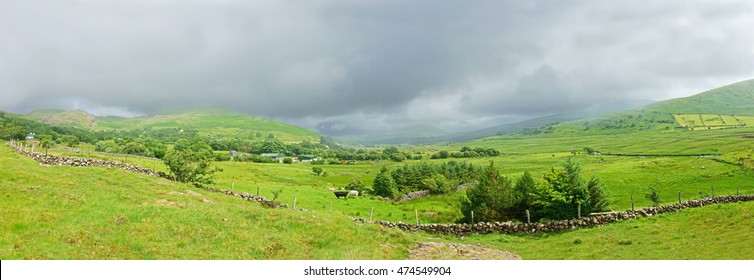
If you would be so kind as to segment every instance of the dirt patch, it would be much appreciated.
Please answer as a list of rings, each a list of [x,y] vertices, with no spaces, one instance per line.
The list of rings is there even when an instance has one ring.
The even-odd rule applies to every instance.
[[[480,245],[472,245],[453,243],[427,242],[420,242],[416,248],[409,250],[409,259],[416,260],[502,260],[520,260],[521,256],[495,249],[488,248]]]
[[[181,208],[185,208],[185,205],[181,203],[169,201],[165,199],[160,199],[156,201],[155,200],[155,204],[159,206],[170,207]]]
[[[186,193],[193,196],[202,197],[203,195],[197,192],[189,190],[186,190]]]

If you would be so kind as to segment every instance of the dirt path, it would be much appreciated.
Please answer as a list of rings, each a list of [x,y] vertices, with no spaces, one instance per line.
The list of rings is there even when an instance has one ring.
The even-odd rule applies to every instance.
[[[502,260],[521,260],[520,256],[507,252],[495,249],[484,247],[478,244],[472,245],[453,243],[429,242],[420,242],[416,248],[409,250],[409,259],[416,260]]]

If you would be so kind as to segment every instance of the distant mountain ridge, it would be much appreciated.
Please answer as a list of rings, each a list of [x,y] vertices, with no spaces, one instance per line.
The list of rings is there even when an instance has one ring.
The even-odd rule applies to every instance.
[[[550,124],[577,120],[581,119],[601,116],[612,113],[643,106],[655,102],[651,100],[618,100],[616,101],[599,103],[586,108],[565,113],[557,114],[516,122],[499,125],[473,131],[456,133],[437,133],[434,135],[421,135],[422,130],[415,131],[421,133],[412,133],[411,128],[403,129],[397,131],[384,133],[372,136],[343,136],[336,138],[345,142],[370,145],[379,144],[422,144],[440,142],[457,141],[461,141],[493,136],[502,133],[514,132],[529,128],[535,128]],[[434,128],[439,131],[443,131],[442,130]]]
[[[233,138],[249,138],[251,134],[257,137],[266,137],[270,134],[284,141],[296,142],[305,140],[312,141],[319,141],[319,133],[296,126],[259,117],[236,111],[219,108],[192,108],[183,110],[172,110],[168,112],[147,116],[128,118],[114,116],[98,117],[81,110],[66,111],[54,109],[37,110],[25,115],[29,118],[49,124],[70,126],[95,130],[127,130],[148,128],[157,130],[162,129],[188,129],[197,130],[200,134],[215,135]]]

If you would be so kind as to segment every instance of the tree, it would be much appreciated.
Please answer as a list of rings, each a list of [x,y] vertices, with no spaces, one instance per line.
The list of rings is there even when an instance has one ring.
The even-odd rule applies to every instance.
[[[376,176],[373,182],[373,193],[378,196],[393,198],[397,197],[399,194],[398,187],[396,183],[390,173],[387,169],[387,167],[383,166]]]
[[[312,167],[312,171],[316,176],[320,176],[322,174],[323,170],[323,168],[318,166],[314,166],[316,167]]]
[[[447,193],[451,191],[451,184],[444,175],[440,174],[434,174],[430,177],[422,180],[422,189],[429,190],[433,194],[442,194]]]
[[[607,210],[610,200],[601,183],[597,178],[592,178],[586,182],[581,176],[581,170],[578,164],[571,159],[573,158],[568,158],[563,164],[563,169],[560,170],[553,168],[543,176],[543,181],[537,186],[532,207],[536,210],[532,215],[537,218],[543,218],[560,220],[573,218],[578,216],[578,210],[580,206],[582,214],[588,214],[594,212]]]
[[[491,161],[490,165],[483,169],[479,177],[479,183],[468,188],[466,192],[467,197],[461,199],[461,211],[464,216],[465,221],[471,221],[471,212],[474,212],[474,221],[498,221],[509,220],[516,217],[513,214],[512,207],[516,204],[512,190],[511,181],[506,177],[501,174]]]
[[[45,139],[40,143],[41,147],[45,149],[45,155],[49,154],[48,153],[48,149],[53,146],[54,142],[49,139]]]
[[[61,143],[65,144],[70,147],[75,147],[79,145],[79,140],[76,136],[72,135],[64,135],[60,140]]]
[[[390,147],[386,147],[383,151],[384,154],[386,154],[390,155],[399,153],[399,151],[397,147],[393,146],[388,146]]]
[[[536,183],[531,175],[528,171],[525,171],[523,175],[517,179],[513,190],[514,194],[514,199],[516,202],[514,209],[514,213],[520,220],[524,220],[526,217],[526,210],[531,209],[534,202],[534,194],[536,190]]]
[[[367,190],[366,185],[358,179],[356,177],[352,177],[350,181],[345,187],[345,189],[350,190],[355,190],[362,194],[366,192]]]
[[[211,147],[205,143],[199,138],[196,137],[190,140],[182,139],[177,142],[172,150],[168,151],[163,159],[164,162],[178,181],[188,183],[203,183],[210,184],[213,180],[213,174],[222,170],[218,168],[210,168],[211,159],[213,158]]]

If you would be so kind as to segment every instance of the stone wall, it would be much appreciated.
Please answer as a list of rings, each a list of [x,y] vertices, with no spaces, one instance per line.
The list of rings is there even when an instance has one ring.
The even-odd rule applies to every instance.
[[[80,166],[87,167],[98,166],[112,168],[117,168],[137,173],[174,180],[172,176],[162,172],[156,172],[153,170],[134,165],[117,162],[95,159],[49,155],[45,155],[41,153],[34,152],[34,153],[11,146],[13,148],[18,152],[38,162],[42,165],[51,166]]]
[[[485,234],[494,233],[505,233],[509,234],[518,233],[555,232],[598,226],[620,221],[634,219],[641,217],[650,217],[654,215],[679,211],[685,209],[698,207],[713,204],[741,202],[754,200],[754,194],[753,195],[719,196],[712,198],[685,201],[679,204],[645,208],[631,211],[604,213],[592,215],[578,219],[554,221],[539,223],[493,222],[482,222],[474,224],[418,224],[383,221],[377,221],[373,223],[391,228],[397,228],[406,231],[424,231],[430,233],[453,235]],[[366,219],[358,218],[353,221],[366,223]]]
[[[25,150],[17,146],[11,145],[9,146],[21,154],[27,156],[45,166],[59,166],[100,167],[117,168],[137,173],[164,178],[175,181],[174,177],[168,174],[161,172],[156,172],[150,169],[144,168],[139,166],[126,164],[122,163],[96,159],[89,159],[74,157],[66,157],[62,156],[46,155],[39,153],[33,153]],[[217,192],[236,197],[252,202],[256,202],[271,208],[291,208],[295,210],[308,211],[302,208],[294,208],[284,203],[269,200],[263,197],[245,193],[239,193],[229,190],[223,190],[198,184],[194,184],[194,186],[211,192]]]

